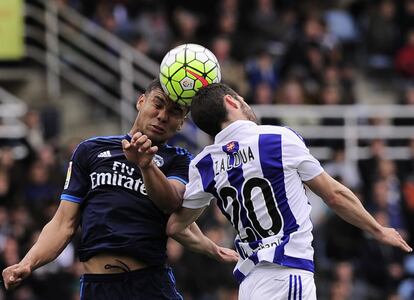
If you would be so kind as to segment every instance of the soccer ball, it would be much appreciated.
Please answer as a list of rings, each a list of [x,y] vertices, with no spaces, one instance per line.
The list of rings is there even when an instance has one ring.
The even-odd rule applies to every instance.
[[[221,70],[217,59],[211,51],[201,45],[193,44],[183,44],[169,51],[164,57],[160,66],[160,79],[161,85],[165,93],[174,101],[181,105],[189,106],[193,97],[200,88],[209,84],[221,82]]]

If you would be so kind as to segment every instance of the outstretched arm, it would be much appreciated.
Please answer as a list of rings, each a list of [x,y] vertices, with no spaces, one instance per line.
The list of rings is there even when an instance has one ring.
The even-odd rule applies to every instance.
[[[31,274],[36,269],[52,261],[62,252],[69,242],[76,231],[79,224],[80,214],[79,204],[67,201],[61,201],[59,207],[51,221],[45,225],[37,241],[32,247],[20,263],[8,267],[2,271],[3,279],[6,289],[12,288],[20,284],[22,280]]]
[[[182,207],[177,211],[172,214],[169,219],[167,225],[167,235],[170,236],[174,236],[179,233],[184,231],[189,225],[196,221],[199,216],[200,216],[204,209],[204,207],[202,208],[193,209]]]
[[[182,231],[170,236],[174,239],[190,250],[196,252],[201,253],[217,260],[221,262],[238,262],[238,254],[234,250],[223,247],[221,247],[216,244],[203,234],[196,223],[192,223],[186,228]]]
[[[205,208],[191,209],[183,207],[170,216],[167,226],[167,234],[192,251],[202,253],[216,259],[216,260],[226,262],[236,262],[238,259],[238,255],[235,251],[226,248],[220,247],[204,235],[194,221],[200,216],[204,209]]]
[[[122,142],[123,150],[128,160],[134,163],[139,167],[144,180],[146,190],[150,199],[156,204],[159,209],[166,213],[171,213],[181,206],[185,188],[184,184],[177,180],[167,178],[162,172],[153,162],[153,157],[158,150],[158,146],[152,146],[152,141],[145,135],[139,132],[132,137],[131,142],[124,140]]]
[[[344,220],[370,233],[379,241],[386,244],[398,247],[407,252],[411,252],[412,249],[394,228],[390,228],[382,226],[367,212],[357,197],[346,187],[334,179],[324,171],[323,173],[304,183],[311,188],[310,189],[318,195]]]

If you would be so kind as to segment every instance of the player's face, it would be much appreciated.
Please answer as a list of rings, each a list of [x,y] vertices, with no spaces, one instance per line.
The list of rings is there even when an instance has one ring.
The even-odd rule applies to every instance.
[[[137,104],[137,108],[139,111],[137,122],[138,128],[141,132],[149,137],[155,145],[165,142],[176,134],[183,124],[186,113],[186,109],[183,107],[170,100],[166,94],[159,89],[154,89],[146,96],[145,94],[140,97]]]

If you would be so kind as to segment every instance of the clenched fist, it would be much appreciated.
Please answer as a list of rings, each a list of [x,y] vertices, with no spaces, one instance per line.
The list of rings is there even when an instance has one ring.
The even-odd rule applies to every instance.
[[[27,265],[19,264],[15,264],[3,270],[2,274],[4,283],[6,289],[11,289],[19,285],[22,281],[24,279],[31,274],[31,270],[29,266]]]

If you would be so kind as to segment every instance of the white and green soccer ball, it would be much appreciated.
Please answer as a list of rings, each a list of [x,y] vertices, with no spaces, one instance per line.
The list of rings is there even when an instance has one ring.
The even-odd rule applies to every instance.
[[[188,106],[191,104],[192,98],[201,87],[206,86],[212,83],[217,83],[221,81],[221,70],[217,59],[211,51],[201,45],[195,44],[183,44],[169,51],[164,57],[160,66],[160,79],[161,85],[165,93],[174,101],[181,105]]]

